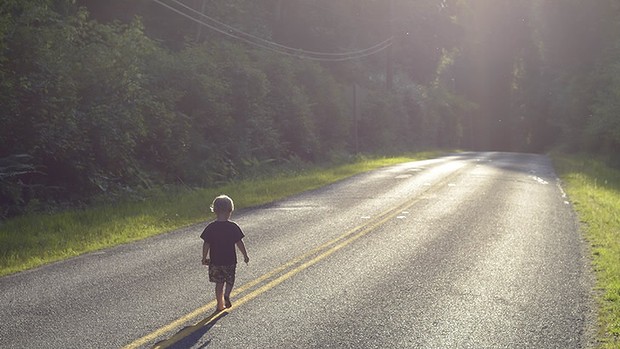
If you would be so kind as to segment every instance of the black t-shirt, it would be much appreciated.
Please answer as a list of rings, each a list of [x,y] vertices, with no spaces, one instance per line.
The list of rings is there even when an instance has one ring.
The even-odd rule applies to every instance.
[[[235,223],[231,221],[213,221],[207,225],[200,237],[210,245],[210,264],[219,266],[232,265],[237,263],[237,257],[235,249],[235,244],[242,239],[244,235],[240,227]]]

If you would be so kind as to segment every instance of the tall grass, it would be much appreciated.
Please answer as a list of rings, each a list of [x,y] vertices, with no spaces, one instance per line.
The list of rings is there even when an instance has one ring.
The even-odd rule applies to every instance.
[[[601,292],[598,298],[599,306],[600,339],[602,348],[620,348],[620,171],[609,167],[602,161],[584,156],[569,156],[557,154],[553,156],[555,166],[565,184],[567,192],[573,203],[584,226],[585,234],[592,248],[593,258],[593,263],[597,278],[597,287]]]
[[[87,209],[71,210],[53,214],[31,214],[5,221],[0,226],[0,276],[9,274],[97,250],[141,239],[210,219],[211,215],[208,208],[212,198],[222,193],[226,193],[235,199],[235,204],[238,209],[263,204],[301,192],[319,187],[368,170],[396,163],[431,157],[438,153],[420,153],[396,158],[361,158],[352,163],[329,167],[320,167],[299,171],[295,173],[290,172],[259,179],[240,181],[212,188],[195,189],[179,188],[172,190],[155,190],[147,194],[143,201],[126,201],[114,204],[102,204]]]

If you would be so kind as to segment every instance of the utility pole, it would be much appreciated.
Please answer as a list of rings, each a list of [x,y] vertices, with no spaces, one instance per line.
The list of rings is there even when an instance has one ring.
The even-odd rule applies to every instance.
[[[387,49],[386,66],[386,89],[390,92],[393,88],[393,45],[394,39]],[[393,16],[394,18],[393,4],[393,0],[388,0],[388,20],[389,36],[394,36],[394,23]]]
[[[201,36],[202,30],[202,26],[199,22],[197,26],[196,38],[196,42],[199,42]],[[204,14],[206,7],[206,0],[201,0],[202,1],[200,14]],[[199,1],[201,1],[200,0],[196,0]]]
[[[359,154],[359,129],[360,107],[359,85],[356,82],[353,86],[353,104],[354,126],[354,134],[355,150],[355,154]]]
[[[280,24],[282,20],[282,0],[278,0],[276,4],[276,6],[275,13],[278,24]]]

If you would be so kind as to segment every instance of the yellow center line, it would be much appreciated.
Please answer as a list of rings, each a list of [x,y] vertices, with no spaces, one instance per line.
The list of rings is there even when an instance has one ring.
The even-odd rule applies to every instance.
[[[235,308],[244,304],[282,283],[302,271],[308,268],[355,241],[396,216],[422,199],[419,195],[394,208],[390,209],[377,216],[377,218],[354,228],[339,236],[297,257],[261,276],[239,287],[231,293],[231,297],[238,295],[271,278],[290,269],[289,271],[235,301]],[[174,321],[142,337],[127,345],[122,349],[135,349],[165,335],[201,316],[213,311],[217,302],[213,300],[205,305]],[[165,348],[185,338],[200,328],[208,325],[219,318],[218,314],[213,314],[212,316],[184,329],[165,341],[159,343],[153,348]],[[459,171],[452,174],[430,187],[426,188],[426,191],[445,183]],[[317,254],[314,258],[310,258]]]
[[[284,282],[300,272],[305,270],[343,248],[372,231],[377,227],[385,223],[400,213],[403,207],[391,211],[381,219],[375,221],[364,228],[360,231],[308,261],[300,265],[235,301],[234,307],[238,307],[250,301]],[[180,341],[184,338],[190,335],[202,327],[210,325],[219,316],[214,316],[207,321],[197,324],[178,333],[169,339],[160,343],[153,348],[155,349],[164,349]],[[349,232],[343,236],[351,235]],[[409,206],[414,203],[408,203]],[[213,306],[215,305],[215,301],[213,301]],[[335,240],[342,240],[340,238]]]
[[[282,272],[296,264],[345,238],[361,228],[361,226],[355,228],[348,232],[315,248],[304,254],[295,258],[265,274],[233,290],[231,298]],[[218,303],[214,300],[174,321],[123,347],[123,349],[132,349],[137,348],[161,336],[166,333],[170,332],[192,320],[213,310]]]

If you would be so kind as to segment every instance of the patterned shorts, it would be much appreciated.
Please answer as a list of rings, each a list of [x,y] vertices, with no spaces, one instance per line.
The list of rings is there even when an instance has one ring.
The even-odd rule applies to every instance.
[[[223,283],[225,282],[230,284],[234,284],[235,278],[236,265],[221,266],[209,265],[209,281],[216,283]]]

